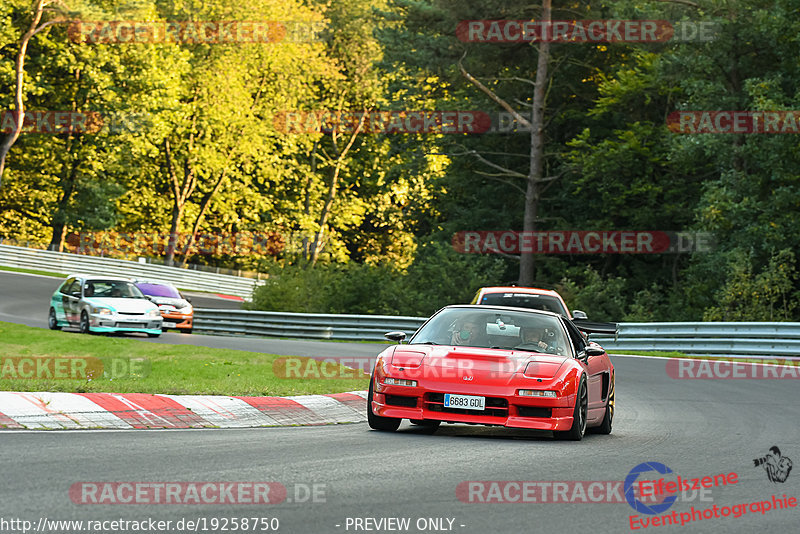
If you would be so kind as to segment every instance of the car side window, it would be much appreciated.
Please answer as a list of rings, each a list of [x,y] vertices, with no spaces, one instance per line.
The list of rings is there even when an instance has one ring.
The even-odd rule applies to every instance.
[[[69,278],[60,286],[58,291],[62,294],[66,294],[65,295],[69,294],[69,290],[71,285],[74,283],[75,279],[73,278]]]
[[[563,321],[566,327],[573,345],[578,353],[585,351],[586,343],[585,339],[581,334],[579,330],[569,321]]]
[[[80,297],[80,290],[81,286],[79,280],[74,280],[67,291],[67,294],[74,297]]]

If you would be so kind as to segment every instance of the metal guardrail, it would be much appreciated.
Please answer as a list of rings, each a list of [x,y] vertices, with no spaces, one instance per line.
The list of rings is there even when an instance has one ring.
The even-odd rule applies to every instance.
[[[252,335],[256,336],[338,340],[354,340],[386,341],[383,334],[389,331],[404,331],[409,338],[422,324],[428,318],[401,316],[314,314],[195,308],[194,331],[221,335]]]
[[[627,350],[645,351],[649,350],[672,351],[698,355],[736,356],[765,358],[774,357],[800,357],[800,323],[794,322],[771,323],[767,322],[705,322],[701,323],[681,322],[662,323],[619,323],[618,336],[602,335],[591,335],[590,339],[598,343],[608,350],[622,351]]]
[[[0,245],[0,265],[4,266],[53,272],[62,274],[83,273],[94,275],[109,275],[158,279],[170,282],[181,288],[227,294],[251,299],[254,287],[261,282],[254,279],[214,273],[115,259],[6,245]]]
[[[691,354],[760,357],[800,357],[800,323],[709,322],[705,323],[620,323],[617,336],[591,334],[590,339],[599,343],[608,350],[622,351],[627,350],[646,351],[650,350],[675,351]],[[389,331],[404,331],[409,338],[427,319],[422,317],[366,315],[311,314],[214,309],[195,309],[194,330],[219,335],[243,335],[338,340],[362,340],[385,341],[383,334]]]

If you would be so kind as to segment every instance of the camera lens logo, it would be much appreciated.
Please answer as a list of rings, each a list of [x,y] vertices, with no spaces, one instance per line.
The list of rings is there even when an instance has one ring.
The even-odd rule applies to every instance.
[[[768,479],[774,483],[784,483],[788,477],[793,465],[791,460],[787,456],[782,456],[780,450],[777,446],[772,446],[766,456],[754,459],[754,467],[762,466],[766,470]]]
[[[667,474],[672,473],[672,470],[664,464],[657,462],[645,462],[634,467],[629,473],[624,482],[624,491],[625,497],[630,506],[640,513],[651,515],[657,515],[662,513],[669,509],[677,499],[677,496],[673,495],[666,497],[661,503],[646,504],[636,498],[635,491],[636,482],[640,474],[652,471],[662,474]]]

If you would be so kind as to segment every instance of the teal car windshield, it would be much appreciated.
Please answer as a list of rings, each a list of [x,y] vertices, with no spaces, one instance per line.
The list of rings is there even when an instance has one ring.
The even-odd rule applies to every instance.
[[[87,280],[85,284],[84,296],[88,298],[95,297],[126,298],[132,298],[141,299],[145,298],[142,292],[132,283],[127,281],[113,280]]]

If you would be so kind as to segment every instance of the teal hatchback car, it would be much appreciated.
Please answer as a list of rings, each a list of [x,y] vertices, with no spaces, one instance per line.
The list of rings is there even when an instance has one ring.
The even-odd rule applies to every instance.
[[[51,298],[48,323],[50,329],[58,330],[64,327],[77,327],[83,333],[142,332],[151,337],[158,337],[162,331],[162,316],[157,306],[147,299],[131,280],[124,278],[82,275],[71,275],[64,281]]]

